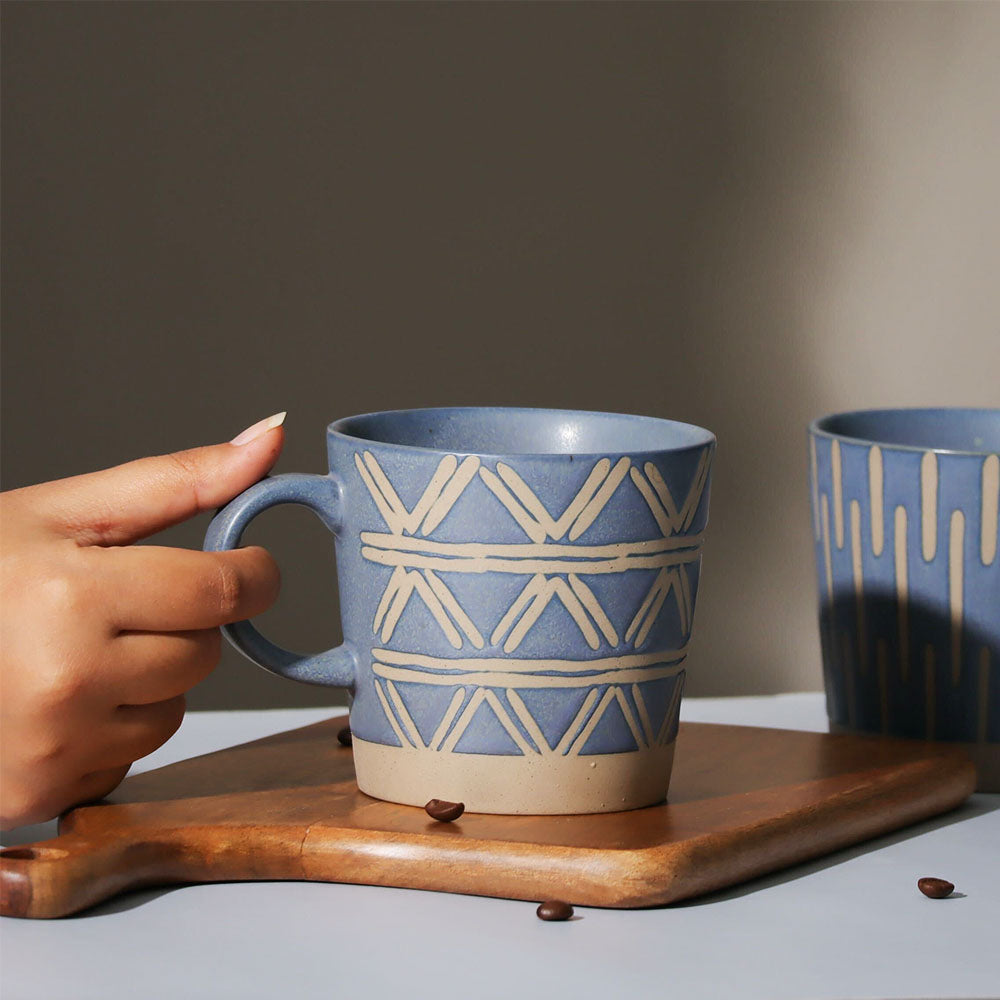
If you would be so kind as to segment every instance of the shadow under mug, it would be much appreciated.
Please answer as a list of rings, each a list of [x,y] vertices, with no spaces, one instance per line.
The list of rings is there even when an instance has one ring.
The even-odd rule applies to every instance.
[[[963,743],[978,765],[980,790],[1000,790],[1000,556],[998,552],[998,501],[1000,497],[1000,409],[882,409],[836,414],[814,421],[809,430],[811,496],[820,599],[820,624],[828,713],[833,727]]]
[[[354,757],[359,788],[377,798],[417,806],[433,798],[464,802],[469,811],[538,814],[592,813],[636,808],[662,801],[667,794],[707,516],[714,435],[698,427],[662,419],[606,413],[510,408],[445,408],[382,412],[338,420],[327,428],[329,475],[275,475],[248,489],[220,512],[209,527],[205,549],[235,548],[252,517],[278,503],[299,503],[312,509],[335,536],[344,644],[317,655],[297,655],[272,644],[248,621],[224,627],[228,640],[258,665],[293,680],[346,687],[350,694]]]

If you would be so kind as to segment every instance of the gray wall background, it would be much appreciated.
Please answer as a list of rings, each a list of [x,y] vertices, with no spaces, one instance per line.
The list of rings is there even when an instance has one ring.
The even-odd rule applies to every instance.
[[[1000,405],[1000,4],[661,4],[17,3],[3,7],[3,469],[5,489],[94,469],[142,455],[226,439],[257,418],[288,408],[288,444],[277,471],[323,471],[323,427],[333,417],[382,408],[453,403],[510,403],[644,412],[705,424],[719,435],[712,511],[689,675],[689,694],[730,694],[820,687],[803,428],[819,413],[868,405]],[[278,641],[318,649],[339,639],[331,544],[309,513],[287,508],[264,516],[251,539],[269,545],[285,569],[283,596],[263,622]],[[195,708],[335,703],[339,693],[276,680],[228,651],[220,669],[189,698]],[[159,542],[198,547],[208,517],[160,535]]]

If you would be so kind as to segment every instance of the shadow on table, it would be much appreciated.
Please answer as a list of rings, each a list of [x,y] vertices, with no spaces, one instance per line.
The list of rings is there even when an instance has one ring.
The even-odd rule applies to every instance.
[[[68,915],[62,919],[73,921],[104,917],[140,908],[164,896],[202,883],[182,883],[151,887],[125,892],[104,902],[77,913]]]
[[[960,822],[964,822],[1000,809],[1000,795],[975,795],[954,810],[893,832],[800,864],[721,890],[672,904],[671,908],[696,907],[736,899],[774,886],[781,885],[844,863],[865,855]],[[956,891],[949,899],[964,898],[965,894]],[[929,873],[913,872],[914,881],[918,876]]]

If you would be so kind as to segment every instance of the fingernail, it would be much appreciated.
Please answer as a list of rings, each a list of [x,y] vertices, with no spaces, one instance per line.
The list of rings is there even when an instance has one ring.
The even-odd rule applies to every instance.
[[[248,444],[272,430],[282,425],[286,416],[286,410],[259,421],[243,431],[229,443],[236,446]]]

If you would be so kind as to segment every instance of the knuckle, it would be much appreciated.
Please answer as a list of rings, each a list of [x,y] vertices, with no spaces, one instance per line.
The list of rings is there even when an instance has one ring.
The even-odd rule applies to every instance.
[[[190,492],[194,506],[200,506],[201,484],[201,474],[197,464],[187,452],[175,452],[164,456],[173,465],[179,482]]]
[[[46,739],[38,739],[30,745],[23,748],[21,755],[22,765],[33,773],[37,773],[60,763],[68,756],[70,748],[67,742],[57,737]]]
[[[71,617],[75,617],[87,612],[90,608],[91,586],[84,577],[74,571],[62,567],[50,569],[38,583],[36,589],[36,598],[48,613]]]
[[[218,609],[226,622],[237,620],[243,616],[240,614],[245,588],[244,580],[238,570],[227,560],[218,560],[216,569],[217,577],[215,583]]]
[[[39,684],[35,690],[35,709],[43,713],[49,710],[60,712],[68,705],[81,699],[87,690],[88,684],[86,672],[72,656],[53,658],[39,669]]]
[[[102,498],[96,498],[90,502],[86,517],[86,524],[80,526],[81,534],[101,547],[109,543],[115,536],[121,526],[121,514],[107,501]]]

